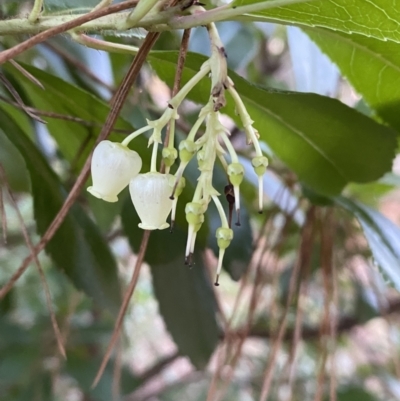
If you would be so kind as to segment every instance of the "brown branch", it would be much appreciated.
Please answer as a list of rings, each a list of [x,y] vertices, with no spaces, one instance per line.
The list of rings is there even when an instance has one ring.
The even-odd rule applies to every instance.
[[[168,356],[164,357],[159,360],[152,366],[141,374],[138,378],[139,382],[145,382],[155,376],[159,373],[166,367],[174,361],[180,356],[179,352],[178,351]]]
[[[33,258],[38,271],[44,289],[46,300],[47,307],[49,311],[51,321],[57,344],[59,351],[64,358],[66,358],[66,354],[61,333],[56,319],[54,310],[52,304],[51,294],[46,279],[43,269],[34,249],[33,244],[29,236],[27,228],[25,224],[17,203],[15,198],[13,194],[6,176],[6,174],[3,166],[0,162],[0,181],[2,181],[7,191],[12,204],[16,212],[19,223],[20,224],[24,239],[29,250]]]
[[[124,317],[134,290],[136,286],[141,268],[144,258],[148,243],[151,231],[145,229],[143,236],[132,277],[128,288],[125,293],[124,297],[123,302],[119,311],[112,336],[98,371],[92,385],[92,389],[96,386],[101,378],[107,364],[110,358],[113,349],[115,344],[118,340]]]
[[[136,78],[147,56],[159,35],[159,33],[149,33],[139,50],[128,72],[115,95],[113,104],[98,138],[96,143],[107,138],[111,131],[122,108],[124,102],[132,85]],[[62,207],[41,239],[34,249],[35,256],[44,249],[46,245],[54,235],[64,220],[69,210],[72,206],[84,186],[90,171],[91,155],[89,155],[82,170],[69,194],[66,199]],[[32,254],[23,261],[21,265],[8,282],[0,290],[0,300],[4,297],[27,268],[33,259]]]
[[[11,48],[0,53],[0,65],[13,58],[34,46],[54,36],[72,29],[90,21],[97,19],[101,17],[131,8],[137,4],[138,0],[128,0],[123,2],[93,11],[53,28],[51,28],[32,37],[25,41]]]

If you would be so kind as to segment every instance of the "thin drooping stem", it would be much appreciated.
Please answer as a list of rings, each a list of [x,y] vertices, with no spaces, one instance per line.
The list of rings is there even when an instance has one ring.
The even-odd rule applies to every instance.
[[[275,363],[276,358],[281,344],[284,338],[287,325],[287,316],[291,303],[296,291],[296,286],[301,266],[302,267],[310,264],[312,252],[309,252],[313,245],[314,231],[315,207],[311,206],[308,211],[307,215],[307,219],[302,231],[302,235],[298,258],[293,269],[289,284],[289,289],[285,307],[278,331],[278,335],[275,342],[270,356],[268,365],[265,371],[261,394],[259,401],[266,401],[268,396],[272,381]]]
[[[105,123],[97,139],[97,143],[107,138],[112,130],[131,87],[137,77],[142,66],[147,56],[158,37],[160,33],[149,33],[143,43],[128,72],[117,91],[112,103],[112,107],[108,115]],[[82,170],[69,194],[66,199],[62,207],[45,233],[38,244],[34,247],[34,256],[42,251],[54,235],[64,220],[68,212],[74,203],[85,184],[90,172],[91,154],[87,159]],[[0,300],[4,297],[27,268],[33,259],[33,255],[29,255],[24,261],[8,282],[0,289]]]
[[[128,288],[125,293],[123,301],[116,321],[114,326],[114,330],[106,351],[98,371],[92,385],[92,389],[96,386],[101,378],[105,368],[110,358],[113,349],[119,337],[125,314],[129,305],[129,303],[137,283],[147,247],[151,231],[145,230],[143,235],[142,240],[131,280]]]
[[[51,295],[42,266],[35,252],[33,244],[29,236],[27,228],[25,224],[17,203],[15,198],[8,183],[5,171],[1,163],[0,164],[0,180],[3,184],[7,191],[12,204],[16,212],[19,223],[21,227],[22,233],[26,244],[33,258],[38,271],[44,289],[46,300],[47,307],[49,311],[51,321],[57,344],[60,354],[66,359],[66,354],[65,349],[63,344],[63,340],[55,315],[54,308],[53,310]]]

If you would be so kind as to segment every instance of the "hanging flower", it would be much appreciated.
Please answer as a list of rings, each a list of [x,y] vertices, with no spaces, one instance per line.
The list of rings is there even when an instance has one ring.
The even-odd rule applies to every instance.
[[[165,221],[171,211],[173,202],[170,198],[172,188],[170,184],[175,178],[169,174],[163,174],[155,172],[151,172],[144,174],[140,174],[130,181],[129,188],[133,204],[141,220],[139,227],[146,230],[165,229],[170,225]]]
[[[91,164],[91,170],[93,185],[86,189],[94,196],[109,202],[118,202],[117,195],[128,185],[130,180],[136,176],[140,172],[142,165],[142,161],[138,153],[128,148],[124,145],[106,140],[100,142],[96,147],[93,153]]]

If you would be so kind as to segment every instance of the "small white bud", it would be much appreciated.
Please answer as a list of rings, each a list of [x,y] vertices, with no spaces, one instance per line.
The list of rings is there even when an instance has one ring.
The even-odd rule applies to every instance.
[[[166,221],[171,210],[173,202],[170,198],[172,188],[170,184],[174,178],[169,174],[163,174],[155,172],[150,172],[145,174],[140,174],[130,181],[129,188],[133,204],[138,214],[141,221],[139,227],[146,230],[164,229],[170,226]]]
[[[94,150],[91,162],[91,170],[93,185],[86,189],[94,196],[109,202],[118,202],[117,196],[129,183],[131,179],[138,175],[142,166],[142,160],[138,153],[121,144],[106,140],[100,142]]]

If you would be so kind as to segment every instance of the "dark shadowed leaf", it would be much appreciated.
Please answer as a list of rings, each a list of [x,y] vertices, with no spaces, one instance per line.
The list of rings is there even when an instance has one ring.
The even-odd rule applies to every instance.
[[[114,311],[118,310],[120,299],[120,293],[116,262],[107,244],[94,224],[85,213],[81,207],[75,204],[59,229],[45,249],[51,256],[58,268],[62,269],[73,282],[78,289],[82,290],[92,297],[99,306]],[[62,206],[66,193],[55,173],[51,169],[32,141],[26,136],[6,113],[0,109],[0,126],[24,158],[30,174],[34,204],[34,215],[36,220],[38,233],[42,236]]]
[[[46,128],[56,141],[63,156],[69,161],[74,172],[79,171],[93,147],[98,135],[110,109],[109,105],[94,95],[47,72],[28,65],[23,66],[44,85],[45,90],[38,89],[33,83],[15,69],[8,69],[11,78],[17,81],[18,87],[22,89],[34,107],[44,111],[69,117],[75,121],[49,117],[43,117],[47,122]],[[133,141],[130,146],[143,156],[144,169],[149,159],[147,148],[147,140],[141,136]],[[134,127],[119,117],[114,128],[123,130],[127,133],[132,131]],[[123,139],[125,135],[114,133],[108,139],[119,141]]]
[[[398,227],[379,212],[359,202],[343,197],[336,197],[335,202],[350,212],[357,218],[361,225],[365,236],[371,249],[375,262],[381,269],[385,277],[389,279],[398,290],[400,290],[400,228]]]
[[[184,265],[184,249],[180,249],[180,253],[172,260],[166,263],[152,264],[151,269],[154,291],[159,304],[159,309],[168,330],[171,334],[181,354],[188,356],[193,364],[200,369],[205,367],[218,343],[219,333],[216,317],[217,305],[210,281],[200,252],[196,252],[194,259],[195,263],[192,269]],[[181,241],[185,238],[185,234],[178,230],[173,234],[180,237]]]

